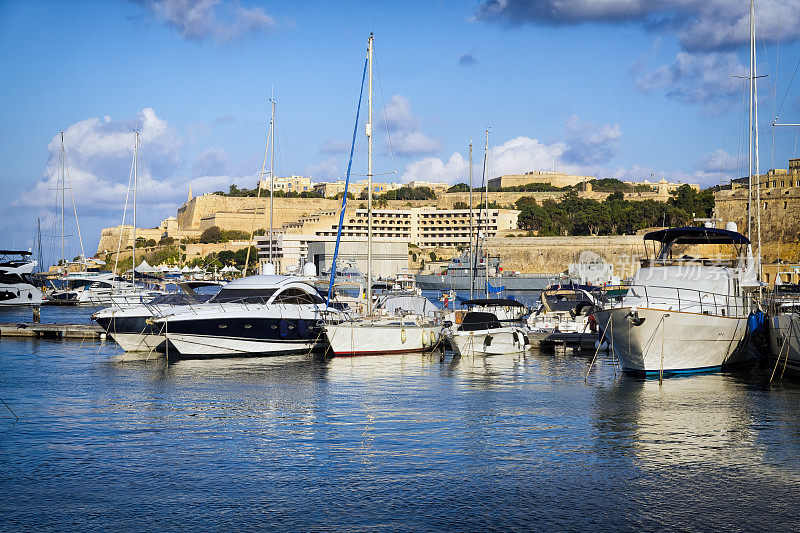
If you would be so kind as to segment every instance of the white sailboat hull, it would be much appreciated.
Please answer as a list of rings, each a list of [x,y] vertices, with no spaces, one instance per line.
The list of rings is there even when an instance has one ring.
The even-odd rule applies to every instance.
[[[325,333],[332,351],[338,356],[377,355],[429,351],[437,346],[441,337],[441,328],[436,326],[422,325],[405,325],[401,326],[373,324],[367,321],[357,321],[325,326]]]
[[[623,307],[617,309],[598,311],[596,317],[624,371],[631,373],[677,373],[709,371],[744,361],[746,354],[740,349],[747,329],[747,317],[734,317],[665,310]],[[635,325],[632,316],[632,309],[639,320],[644,319],[640,325]]]
[[[521,352],[527,350],[530,346],[526,336],[521,329],[514,327],[507,327],[487,330],[467,331],[457,331],[450,334],[448,338],[453,349],[460,356],[478,355],[498,355]]]

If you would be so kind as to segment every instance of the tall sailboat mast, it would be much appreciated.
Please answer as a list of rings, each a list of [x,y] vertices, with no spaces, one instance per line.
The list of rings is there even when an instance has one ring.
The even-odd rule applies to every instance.
[[[134,179],[133,183],[134,187],[133,208],[132,224],[133,226],[133,241],[132,264],[132,283],[135,284],[136,252],[136,216],[137,206],[138,174],[138,154],[139,134],[138,130],[134,130],[135,136],[135,141],[133,162],[134,170]]]
[[[65,172],[66,158],[64,144],[64,133],[62,130],[61,135],[61,193],[62,198],[61,207],[61,248],[63,265],[66,272],[65,236],[65,220],[64,216],[66,181]]]
[[[753,109],[754,103],[753,96],[755,81],[755,69],[754,65],[755,59],[755,44],[754,37],[755,33],[754,4],[753,0],[750,0],[750,46],[749,69],[749,119],[748,142],[748,202],[747,213],[748,217],[747,224],[747,235],[748,239],[752,240],[751,232],[752,222],[752,200],[753,178]]]
[[[373,35],[371,32],[368,42],[368,118],[366,126],[366,132],[368,143],[368,204],[367,208],[368,212],[368,257],[367,280],[367,305],[368,315],[372,316],[372,232],[373,222],[372,218],[373,170],[373,156],[372,129],[373,105],[372,101],[373,95],[373,77],[372,73],[373,65]]]
[[[474,233],[473,230],[473,201],[472,197],[473,179],[472,153],[473,147],[472,141],[470,141],[469,150],[469,220],[470,224],[469,243],[469,257],[470,279],[470,299],[474,299],[474,286],[475,260],[473,252],[472,237]]]
[[[274,267],[273,258],[273,217],[274,183],[274,153],[275,149],[274,140],[274,132],[275,128],[274,124],[275,110],[276,103],[274,97],[274,91],[271,100],[271,104],[270,140],[271,148],[270,181],[270,215],[269,220],[270,224],[269,235],[270,242],[269,247],[269,261]]]
[[[489,189],[488,180],[488,152],[489,130],[487,127],[485,134],[485,162],[484,169],[485,191],[485,208],[484,215],[486,223],[485,225],[484,246],[486,256],[485,261],[485,284],[486,298],[489,299],[489,267],[488,234],[489,225],[488,202],[488,195]]]

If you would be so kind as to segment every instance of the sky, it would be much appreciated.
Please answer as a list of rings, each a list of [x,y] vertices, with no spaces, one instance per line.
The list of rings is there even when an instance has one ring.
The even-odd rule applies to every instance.
[[[270,98],[276,99],[275,175],[300,174],[321,182],[341,178],[346,171],[369,33],[375,34],[374,109],[375,181],[467,181],[469,171],[468,146],[473,141],[474,183],[482,181],[486,129],[489,133],[488,176],[544,169],[637,181],[662,178],[710,186],[747,174],[747,84],[748,46],[749,3],[739,0],[503,0],[371,2],[272,2],[208,0],[0,0],[0,126],[1,248],[30,248],[40,220],[45,262],[60,257],[62,193],[68,257],[81,252],[79,232],[87,255],[95,254],[101,228],[132,221],[131,170],[135,130],[140,131],[137,198],[137,227],[154,227],[186,200],[190,185],[195,195],[226,189],[232,184],[252,188],[261,173],[269,130]],[[787,160],[798,156],[798,127],[771,127],[774,118],[783,123],[800,123],[800,0],[765,0],[756,3],[759,125],[759,169],[786,168]],[[367,168],[364,128],[365,95],[353,164],[353,179],[362,180]],[[69,190],[61,190],[62,175],[68,174]],[[67,164],[62,172],[61,131]]]

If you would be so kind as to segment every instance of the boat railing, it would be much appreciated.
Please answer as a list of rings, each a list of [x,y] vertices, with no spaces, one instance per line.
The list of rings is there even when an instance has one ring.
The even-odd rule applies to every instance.
[[[626,291],[610,298],[606,297],[601,303],[604,309],[611,309],[629,307],[637,307],[720,316],[740,317],[749,315],[752,308],[752,303],[749,299],[742,296],[704,291],[698,289],[647,285],[627,285]]]

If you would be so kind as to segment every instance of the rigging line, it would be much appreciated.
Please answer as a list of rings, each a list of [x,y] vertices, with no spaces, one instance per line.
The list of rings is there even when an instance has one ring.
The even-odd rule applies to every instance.
[[[789,83],[785,94],[775,116],[777,118],[780,114],[785,103],[794,80],[800,67],[800,58],[799,58]]]
[[[290,144],[289,144],[285,134],[286,129],[283,125],[281,119],[279,111],[276,108],[276,119],[280,127],[278,131],[279,131],[279,139],[282,135],[284,145],[286,148],[288,154],[290,167],[292,169],[296,168],[291,151]]]
[[[115,258],[114,272],[116,273],[117,271],[119,260],[119,256],[121,249],[122,235],[123,237],[126,216],[127,208],[131,185],[133,177],[134,169],[134,164],[132,159],[131,166],[129,176],[129,180],[127,188],[123,212],[122,221],[120,228],[117,251]],[[135,247],[135,241],[134,244]]]
[[[376,72],[378,77],[379,89],[383,106],[383,114],[389,147],[393,165],[393,172],[396,178],[397,174],[397,168],[395,159],[393,149],[386,111],[386,105],[382,85],[382,80],[380,74],[379,66],[377,62],[374,58],[375,54],[373,48],[373,62],[376,67]]]
[[[335,280],[337,262],[342,229],[347,201],[347,196],[353,157],[357,134],[360,111],[363,98],[364,86],[369,58],[367,57],[365,60],[359,97],[352,141],[345,183],[344,193],[342,197],[342,206],[340,212],[336,243],[334,251],[334,255],[330,269],[330,278],[327,296],[327,301],[330,302],[333,287]],[[370,294],[367,298],[371,298]]]
[[[68,181],[71,198],[73,204],[73,208],[75,216],[76,224],[76,230],[78,234],[81,249],[81,253],[84,259],[86,258],[85,252],[82,239],[77,212],[74,196],[71,183],[71,179],[69,171],[69,165],[67,161],[67,156],[65,150],[65,163],[66,177]]]
[[[246,274],[249,263],[250,253],[253,243],[253,237],[255,229],[256,219],[258,208],[258,199],[260,199],[261,189],[261,184],[263,180],[268,152],[270,148],[270,140],[272,137],[271,133],[274,125],[271,119],[267,135],[267,139],[262,166],[257,185],[257,191],[256,202],[253,208],[253,216],[251,224],[251,229],[249,242],[246,255],[246,260],[242,270],[242,278],[246,277]],[[269,243],[270,251],[273,249],[273,237],[271,234]],[[272,188],[274,180],[271,180],[269,185],[270,189],[273,194]]]
[[[721,178],[724,177],[725,160],[727,154],[726,150],[727,128],[728,120],[731,106],[732,98],[733,73],[735,68],[737,58],[734,55],[731,60],[731,76],[729,79],[729,86],[727,103],[725,112],[725,116],[723,129],[722,150],[722,156],[720,166],[720,172]]]
[[[775,81],[773,91],[773,117],[777,118],[775,112],[775,108],[777,97],[779,66],[780,36],[781,30],[782,0],[779,0],[779,11],[777,29],[776,57],[775,70]],[[774,157],[775,149],[775,128],[774,125],[772,129],[771,152],[771,168],[775,168],[775,161]]]

